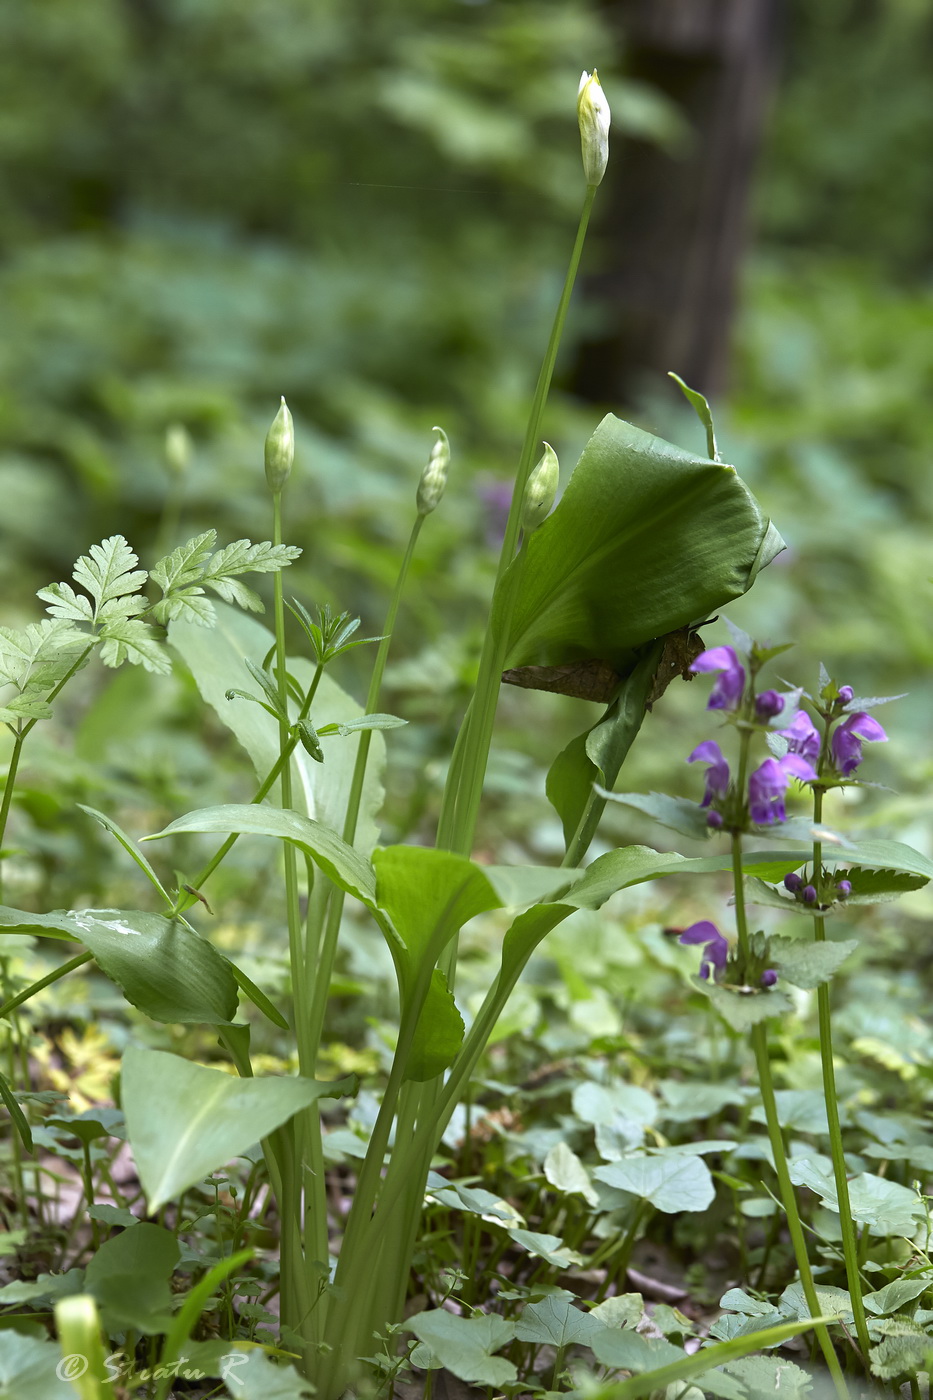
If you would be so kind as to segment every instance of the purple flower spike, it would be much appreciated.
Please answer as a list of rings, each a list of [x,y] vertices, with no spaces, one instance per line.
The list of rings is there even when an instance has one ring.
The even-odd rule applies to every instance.
[[[803,879],[798,873],[790,873],[784,876],[783,885],[791,893],[795,894],[803,888]]]
[[[778,972],[774,969],[766,969],[760,978],[762,987],[769,988],[774,986],[778,980]]]
[[[874,718],[863,712],[859,712],[848,717],[833,733],[831,744],[833,764],[841,776],[845,777],[853,773],[862,761],[862,741],[875,742],[887,742],[887,736],[881,725]]]
[[[782,713],[785,704],[784,697],[773,690],[767,690],[760,693],[757,697],[755,703],[756,718],[764,723]]]
[[[699,971],[699,976],[705,980],[709,978],[711,970],[715,981],[719,978],[725,970],[728,958],[729,946],[727,941],[711,921],[699,921],[689,927],[680,934],[678,941],[686,945],[704,945],[705,949]]]
[[[845,879],[840,881],[836,885],[836,890],[837,896],[841,899],[845,899],[851,894],[852,888],[851,882]]]
[[[850,685],[845,685],[839,688],[837,699],[840,704],[848,704],[854,697],[854,690]]]
[[[728,764],[716,742],[711,740],[702,743],[696,747],[688,757],[687,762],[703,761],[710,765],[706,774],[705,794],[701,806],[706,807],[716,798],[725,797],[728,791],[730,774]]]
[[[814,904],[817,900],[817,889],[812,885],[808,885],[803,888],[802,895],[803,901],[808,904]]]
[[[706,708],[734,711],[741,701],[745,686],[745,672],[734,649],[730,646],[721,646],[702,652],[689,667],[692,672],[722,672],[714,685]]]
[[[797,754],[812,762],[818,758],[821,744],[820,734],[805,711],[800,710],[789,727],[778,732],[788,743],[788,753]]]
[[[749,804],[752,821],[759,825],[786,821],[784,795],[791,776],[798,778],[802,781],[814,781],[817,777],[817,773],[806,759],[796,753],[789,753],[780,760],[766,759],[749,778]]]

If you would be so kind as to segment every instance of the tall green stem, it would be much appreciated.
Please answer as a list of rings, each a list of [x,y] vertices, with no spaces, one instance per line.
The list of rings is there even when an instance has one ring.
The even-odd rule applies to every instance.
[[[473,700],[465,718],[466,738],[458,768],[448,777],[438,827],[437,846],[470,857],[496,712],[500,682],[509,640],[508,626],[487,627]],[[525,488],[539,447],[541,424],[597,187],[588,185],[568,269],[536,387],[522,449],[493,592],[499,593],[505,573],[514,558],[518,541]]]
[[[766,1021],[752,1027],[751,1042],[756,1062],[759,1084],[776,1175],[804,1295],[811,1317],[821,1316],[795,1193],[789,1170],[783,1136],[779,1120],[770,1064]],[[735,917],[741,958],[748,955],[749,941],[742,875],[742,842],[740,833],[734,832],[732,838],[732,858],[735,893]],[[848,1393],[840,1365],[825,1325],[819,1323],[814,1330],[840,1400],[847,1400]]]
[[[867,1366],[870,1344],[866,1316],[862,1299],[862,1284],[859,1265],[858,1242],[849,1199],[847,1172],[836,1093],[829,984],[824,982],[817,990],[820,1048],[825,1102],[848,1288],[850,1295],[855,1326],[863,1361]],[[813,842],[813,880],[819,884],[822,874],[822,843]],[[814,825],[818,828],[822,820],[823,788],[814,786]],[[825,919],[816,913],[813,920],[815,942],[825,942]]]

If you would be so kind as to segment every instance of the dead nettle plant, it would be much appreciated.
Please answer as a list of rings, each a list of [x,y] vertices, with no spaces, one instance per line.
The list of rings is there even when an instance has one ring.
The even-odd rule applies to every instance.
[[[214,549],[213,533],[198,536],[160,561],[149,575],[164,593],[153,606],[140,591],[147,578],[120,536],[106,542],[75,566],[80,594],[64,583],[41,591],[52,616],[20,633],[2,633],[2,678],[14,691],[2,714],[14,737],[0,822],[7,820],[22,745],[75,671],[97,650],[108,666],[128,661],[163,669],[174,652],[250,754],[259,782],[253,803],[189,811],[152,838],[211,832],[223,839],[212,859],[168,890],[132,840],[105,814],[93,813],[142,868],[160,910],[0,911],[3,929],[57,938],[82,949],[52,973],[6,1002],[6,1016],[44,985],[93,958],[133,1004],[158,1021],[215,1025],[236,1075],[142,1047],[125,1051],[120,1082],[127,1129],[151,1214],[259,1140],[281,1218],[281,1339],[324,1400],[340,1395],[360,1372],[374,1340],[401,1319],[432,1157],[515,984],[540,940],[576,910],[597,908],[619,890],[669,870],[672,861],[644,847],[616,848],[580,869],[616,777],[651,703],[702,648],[693,631],[712,612],[744,593],[784,544],[735,470],[720,460],[705,399],[681,385],[707,427],[708,457],[694,456],[608,414],[587,443],[557,506],[558,459],[541,438],[549,389],[590,215],[607,163],[609,110],[596,73],[583,75],[577,97],[586,184],[580,221],[531,407],[497,570],[475,688],[453,749],[434,847],[377,844],[385,732],[404,721],[379,712],[381,680],[418,535],[443,494],[450,450],[441,430],[418,486],[413,526],[377,646],[367,699],[362,707],[332,679],[330,664],[358,640],[356,619],[285,602],[281,570],[299,551],[284,543],[284,504],[295,450],[292,421],[284,400],[266,441],[265,468],[272,499],[272,543]],[[328,1210],[319,1100],[354,1094],[356,1081],[318,1082],[315,1076],[346,896],[365,908],[388,942],[399,983],[398,1033],[394,1054],[339,1246]],[[553,759],[547,792],[565,828],[566,856],[560,869],[483,867],[470,861],[503,672],[515,683],[591,696],[605,707],[597,721]],[[238,838],[281,841],[291,983],[288,1002],[277,1005],[196,928],[198,895]],[[467,1031],[455,1001],[458,931],[474,916],[504,906],[513,911],[496,976]],[[295,1040],[300,1073],[292,1078],[254,1075],[248,1022],[237,1018],[238,995]],[[205,586],[249,610],[256,604],[235,576],[247,569],[274,570],[274,630],[204,597]],[[760,1334],[679,1361],[658,1383],[691,1375],[763,1344]],[[193,1291],[165,1341],[165,1356],[175,1356],[198,1319]],[[1,1088],[27,1152],[31,1133],[14,1083]],[[286,655],[286,605],[302,628],[304,655]],[[168,626],[168,651],[149,634],[148,619]]]

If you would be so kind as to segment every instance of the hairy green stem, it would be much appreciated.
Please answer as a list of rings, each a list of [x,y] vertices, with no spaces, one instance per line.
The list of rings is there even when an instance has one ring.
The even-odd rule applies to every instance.
[[[817,990],[820,1048],[825,1102],[848,1288],[850,1294],[854,1321],[863,1362],[867,1367],[870,1343],[862,1295],[858,1242],[850,1204],[847,1173],[836,1091],[829,983],[823,982]],[[813,848],[813,880],[819,884],[822,874],[822,845],[815,840]],[[814,789],[814,825],[818,828],[822,820],[823,789],[817,785]],[[816,913],[813,919],[814,939],[817,943],[825,941],[825,919]]]
[[[751,1044],[755,1056],[759,1085],[779,1188],[804,1295],[811,1317],[817,1318],[821,1316],[796,1197],[790,1175],[783,1136],[779,1120],[768,1048],[767,1022],[760,1022],[751,1029]],[[735,916],[741,957],[748,957],[749,942],[742,874],[742,839],[740,833],[734,832],[732,838],[732,857],[735,894]],[[848,1392],[838,1358],[825,1325],[819,1323],[814,1331],[840,1400],[847,1400]],[[747,754],[746,737],[743,733],[743,752]]]

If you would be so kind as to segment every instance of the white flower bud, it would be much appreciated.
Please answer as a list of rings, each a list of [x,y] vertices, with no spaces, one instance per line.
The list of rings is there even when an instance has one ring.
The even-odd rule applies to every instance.
[[[528,477],[522,508],[522,528],[526,534],[530,534],[540,525],[550,512],[556,496],[559,480],[559,464],[557,456],[550,444],[545,442],[543,455]]]
[[[596,186],[603,180],[608,160],[608,137],[610,122],[610,109],[595,69],[591,75],[585,70],[581,77],[578,93],[577,106],[581,138],[583,164],[587,185]]]
[[[418,487],[416,500],[418,515],[425,516],[434,511],[439,503],[446,487],[450,455],[449,440],[443,429],[436,426],[432,429],[438,436],[422,474]]]
[[[264,458],[267,483],[273,494],[281,492],[291,471],[294,458],[294,429],[293,420],[283,395],[280,408],[270,428],[265,441]]]
[[[172,474],[179,477],[184,475],[192,457],[194,451],[192,440],[186,428],[181,423],[173,423],[166,430],[164,445],[165,458],[167,466]]]

